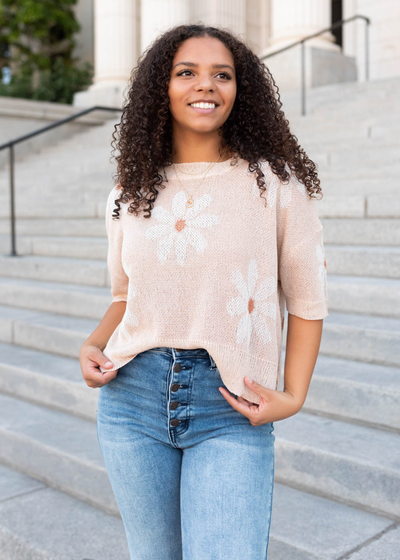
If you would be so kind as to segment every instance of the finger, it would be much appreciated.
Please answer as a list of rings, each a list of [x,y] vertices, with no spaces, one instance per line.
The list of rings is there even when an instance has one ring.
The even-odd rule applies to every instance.
[[[250,419],[249,411],[249,407],[246,405],[241,403],[235,398],[225,389],[221,387],[219,389],[221,393],[224,397],[231,405],[234,409]]]
[[[88,353],[88,358],[99,366],[109,369],[111,369],[113,366],[112,362],[108,359],[100,349],[94,346],[93,346]]]
[[[98,365],[94,362],[90,361],[85,370],[85,379],[100,385],[101,386],[106,383],[115,378],[117,374],[117,370],[109,371],[104,373],[99,370]]]

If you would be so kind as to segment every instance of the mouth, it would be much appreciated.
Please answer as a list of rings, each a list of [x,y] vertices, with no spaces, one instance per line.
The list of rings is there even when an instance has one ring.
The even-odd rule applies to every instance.
[[[219,106],[220,105],[216,105],[213,107],[202,107],[198,105],[194,105],[188,104],[189,107],[195,111],[200,114],[210,114],[216,111],[216,110]]]

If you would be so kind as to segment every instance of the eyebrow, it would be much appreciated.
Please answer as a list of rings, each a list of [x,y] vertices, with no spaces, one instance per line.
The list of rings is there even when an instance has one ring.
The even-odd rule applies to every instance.
[[[215,68],[229,68],[233,71],[231,72],[235,72],[233,67],[227,64],[213,64],[212,67]],[[184,65],[194,67],[198,67],[198,64],[191,62],[180,62],[176,64],[175,64],[172,69],[179,65]]]

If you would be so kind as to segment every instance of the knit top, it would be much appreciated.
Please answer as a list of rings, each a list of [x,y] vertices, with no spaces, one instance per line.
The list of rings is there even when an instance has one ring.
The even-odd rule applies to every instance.
[[[323,228],[317,213],[316,200],[309,197],[305,187],[292,172],[289,182],[284,182],[274,173],[266,160],[260,161],[265,178],[266,191],[261,191],[257,185],[255,172],[249,172],[247,160],[240,158],[236,164],[231,160],[217,163],[204,175],[189,175],[206,169],[207,162],[179,163],[176,177],[173,165],[161,169],[165,187],[159,190],[150,218],[127,213],[128,203],[120,203],[119,219],[113,218],[114,202],[119,196],[118,186],[112,189],[107,199],[105,220],[108,239],[108,264],[113,302],[126,301],[126,310],[121,322],[113,332],[103,352],[115,366],[112,370],[100,367],[101,372],[116,370],[145,350],[162,346],[184,349],[205,348],[213,357],[223,383],[229,391],[259,405],[260,396],[248,388],[243,379],[245,375],[266,387],[278,390],[281,374],[281,346],[286,306],[288,313],[309,320],[323,319],[328,315],[327,298],[327,273],[323,239]],[[193,206],[187,206],[189,195],[193,195]]]

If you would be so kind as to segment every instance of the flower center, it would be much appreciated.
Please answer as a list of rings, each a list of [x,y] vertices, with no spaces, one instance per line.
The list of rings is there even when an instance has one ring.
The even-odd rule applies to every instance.
[[[254,301],[252,298],[250,298],[248,304],[248,311],[250,315],[254,309],[255,306]]]
[[[175,229],[180,232],[181,231],[186,227],[186,223],[185,220],[181,219],[177,220],[175,225]]]

